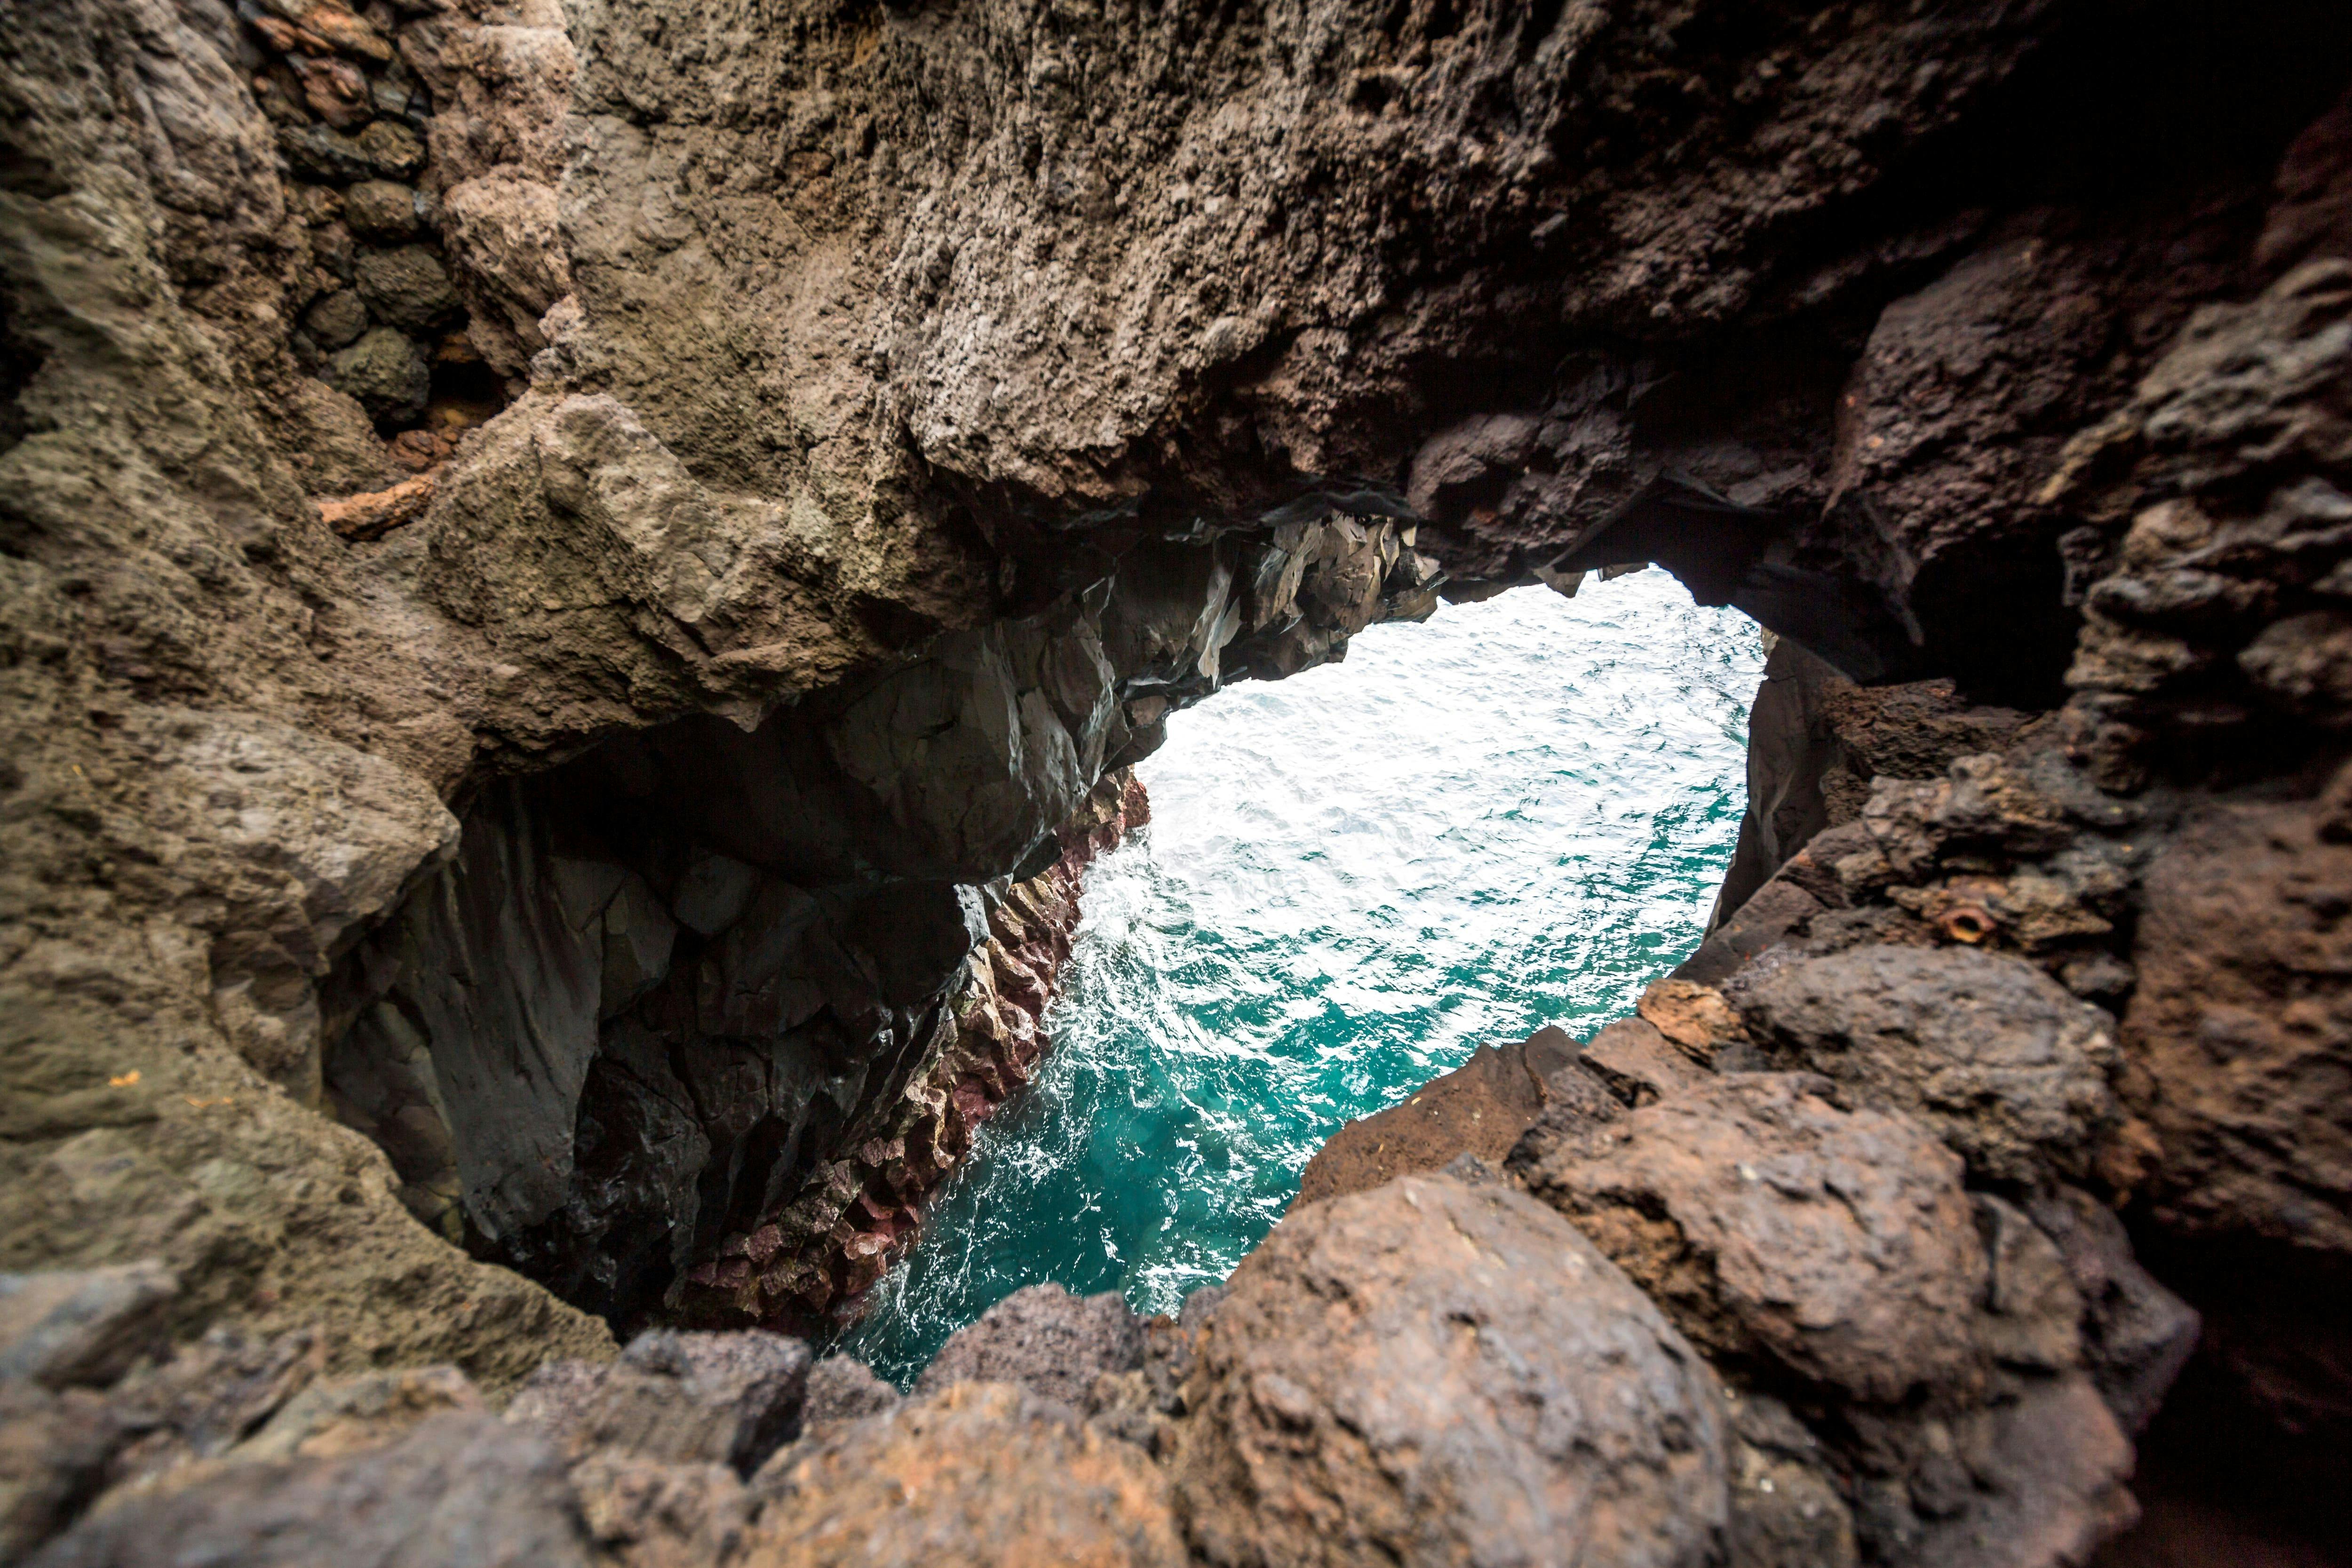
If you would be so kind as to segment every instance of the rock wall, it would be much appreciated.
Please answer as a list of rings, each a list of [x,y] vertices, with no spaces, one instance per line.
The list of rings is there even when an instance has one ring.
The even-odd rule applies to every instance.
[[[748,1513],[698,1514],[692,1551],[823,1554],[791,1521],[978,1452],[934,1506],[994,1531],[1029,1465],[1090,1478],[1055,1531],[1234,1562],[1495,1552],[1558,1517],[1623,1561],[2074,1561],[2124,1519],[2125,1435],[2160,1391],[2180,1321],[2116,1249],[2113,1214],[2210,1320],[2212,1384],[2274,1430],[2334,1431],[2347,1223],[2341,998],[2347,342],[2352,26],[2337,5],[2283,5],[2252,24],[2161,0],[1906,5],[1157,4],[379,0],[0,0],[0,515],[1,1264],[23,1269],[163,1261],[166,1332],[234,1331],[257,1369],[302,1331],[332,1373],[452,1361],[496,1394],[550,1355],[610,1356],[604,1324],[450,1241],[454,1234],[624,1318],[655,1300],[713,1316],[828,1311],[898,1246],[929,1163],[1018,1071],[1068,825],[1178,710],[1224,683],[1334,658],[1371,621],[1643,559],[1782,636],[1738,877],[1678,994],[1582,1047],[1556,1124],[1499,1188],[1416,1175],[1302,1208],[1235,1282],[1234,1305],[1103,1396],[1110,1437],[1004,1394],[965,1395],[835,1436]],[[320,1482],[414,1499],[473,1433],[418,1439],[416,1476],[355,1459]],[[582,1472],[537,1449],[503,1458],[573,1538]],[[36,1379],[43,1420],[83,1420],[112,1367]],[[97,1437],[37,1510],[46,1531],[109,1479]],[[1575,1258],[1577,1324],[1528,1291],[1533,1257]],[[215,1518],[195,1490],[150,1514],[160,1540]],[[1391,1401],[1360,1354],[1369,1334],[1415,1372]],[[1496,1360],[1460,1365],[1438,1321],[1490,1329]],[[1436,1279],[1405,1255],[1433,1234],[1470,1249]],[[1901,1264],[1864,1279],[1842,1211]],[[1637,1416],[1567,1414],[1599,1387],[1631,1388]]]

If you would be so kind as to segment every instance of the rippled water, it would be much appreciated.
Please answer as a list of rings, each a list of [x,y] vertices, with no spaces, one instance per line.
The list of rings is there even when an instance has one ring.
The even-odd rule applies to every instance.
[[[1346,662],[1277,683],[1244,683],[1177,717],[1165,747],[1139,768],[1152,795],[1153,825],[1089,870],[1076,948],[1050,1025],[1055,1046],[1035,1085],[989,1125],[933,1205],[926,1235],[840,1347],[903,1384],[959,1329],[1017,1287],[1052,1279],[1082,1295],[1117,1288],[1138,1311],[1173,1311],[1187,1291],[1222,1279],[1283,1213],[1307,1160],[1339,1125],[1394,1102],[1484,1043],[1514,1040],[1549,1022],[1586,1036],[1695,946],[1744,809],[1745,721],[1763,662],[1758,629],[1737,611],[1700,609],[1660,570],[1587,587],[1573,602],[1539,589],[1444,610],[1428,625],[1375,626],[1353,641]]]

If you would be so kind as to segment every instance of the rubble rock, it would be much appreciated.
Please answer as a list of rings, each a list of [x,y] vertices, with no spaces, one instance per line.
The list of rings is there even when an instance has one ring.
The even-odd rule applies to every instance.
[[[0,1275],[0,1381],[28,1380],[54,1388],[112,1384],[139,1358],[153,1352],[163,1345],[167,1315],[180,1289],[177,1278],[157,1262],[143,1262],[100,1269]]]
[[[478,1414],[486,1407],[478,1390],[455,1367],[442,1366],[364,1374],[306,1386],[231,1456],[238,1461],[335,1458],[386,1447],[436,1416],[447,1413]]]
[[[1592,1561],[1640,1568],[1719,1561],[1729,1516],[1724,1414],[1713,1373],[1645,1297],[1560,1216],[1506,1185],[1469,1187],[1442,1177],[1416,1175],[1293,1211],[1242,1265],[1201,1336],[1174,1478],[1194,1547],[1217,1564]]]
[[[2146,1426],[2198,1344],[2201,1321],[2197,1311],[2156,1279],[2136,1259],[2122,1223],[2114,1212],[2081,1189],[2061,1186],[2036,1196],[2028,1208],[2034,1224],[2058,1247],[2084,1307],[2082,1328],[2088,1371],[2126,1435],[2137,1436]]]
[[[2039,970],[2019,960],[1961,948],[1922,949],[1873,944],[1782,964],[1738,987],[1737,1002],[1750,1031],[1787,1062],[1832,1079],[1854,1103],[1903,1110],[1937,1131],[1981,1177],[2032,1185],[2055,1176],[2080,1176],[2088,1169],[2100,1140],[2121,1118],[2109,1079],[2120,1063],[2110,1016],[2075,999]]]
[[[506,1418],[546,1433],[567,1455],[576,1458],[593,1448],[613,1448],[667,1462],[729,1464],[747,1476],[797,1429],[810,1363],[807,1346],[800,1341],[757,1331],[703,1332],[655,1330],[638,1335],[612,1364],[551,1362],[526,1382],[509,1406]]]
[[[376,320],[411,332],[422,332],[453,314],[460,302],[438,256],[430,248],[414,244],[386,249],[362,251],[355,263],[356,289]]]
[[[343,192],[343,218],[355,236],[376,245],[397,245],[415,237],[420,227],[414,188],[381,179],[356,183]]]
[[[443,237],[457,284],[472,311],[469,333],[492,366],[507,375],[520,375],[531,357],[548,345],[538,324],[551,308],[572,291],[572,284],[558,224],[556,192],[551,185],[519,177],[509,166],[453,186],[443,196]]]
[[[2352,929],[2342,917],[2352,879],[2352,847],[2324,837],[2312,803],[2223,800],[2195,808],[2148,867],[2132,960],[2139,981],[2123,1021],[2124,1051],[2136,1068],[2135,1109],[2151,1124],[2162,1147],[2154,1196],[2166,1226],[2189,1235],[2252,1237],[2340,1254],[2352,1252]]]
[[[1580,1064],[1605,1082],[1630,1104],[1645,1104],[1705,1080],[1707,1072],[1669,1042],[1664,1033],[1643,1017],[1618,1018],[1600,1030],[1580,1053]]]
[[[331,356],[327,378],[334,389],[354,399],[372,416],[380,421],[396,422],[413,419],[422,413],[430,391],[430,374],[422,353],[413,339],[387,325],[367,331],[354,343]]]

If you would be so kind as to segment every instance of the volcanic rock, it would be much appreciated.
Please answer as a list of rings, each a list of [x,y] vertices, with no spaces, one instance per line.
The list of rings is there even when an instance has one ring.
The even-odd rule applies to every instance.
[[[813,1445],[797,1445],[755,1480],[759,1509],[737,1560],[751,1568],[917,1568],[939,1562],[942,1553],[984,1568],[1022,1568],[1044,1563],[1082,1563],[1113,1568],[1179,1568],[1188,1560],[1169,1503],[1167,1480],[1140,1451],[1080,1423],[1073,1411],[1008,1385],[961,1382],[935,1395],[848,1425]]]
[[[32,1559],[43,1568],[136,1568],[204,1561],[288,1568],[331,1561],[362,1561],[400,1568],[482,1568],[526,1563],[585,1567],[590,1559],[561,1462],[545,1441],[484,1413],[436,1415],[394,1444],[334,1458],[225,1464],[205,1471],[202,1484],[152,1489],[111,1500]]]
[[[438,257],[426,247],[409,245],[388,249],[362,251],[355,263],[356,289],[376,320],[413,332],[421,332],[449,315],[460,303]]]
[[[1143,1363],[1143,1321],[1130,1312],[1118,1291],[1075,1299],[1057,1284],[1045,1283],[1017,1289],[949,1339],[919,1379],[914,1391],[919,1397],[964,1381],[1017,1384],[1044,1398],[1082,1409],[1097,1376],[1132,1371]]]
[[[408,186],[379,179],[352,184],[343,194],[343,219],[353,233],[361,238],[378,245],[396,245],[415,236],[419,228],[415,192]]]
[[[1526,1039],[1501,1047],[1479,1047],[1461,1067],[1425,1084],[1403,1101],[1339,1128],[1312,1157],[1302,1173],[1293,1207],[1345,1193],[1366,1191],[1403,1173],[1440,1170],[1462,1153],[1498,1163],[1551,1098],[1547,1079],[1573,1060],[1577,1047],[1566,1032],[1549,1026]]]
[[[1526,1172],[1530,1190],[1576,1221],[1702,1345],[1719,1354],[1765,1358],[1857,1397],[1892,1404],[1914,1391],[1971,1395],[1986,1373],[1970,1322],[1989,1267],[1960,1180],[1960,1163],[1908,1117],[1874,1110],[1841,1111],[1818,1097],[1826,1083],[1790,1074],[1734,1074],[1680,1092],[1549,1150]]]
[[[366,331],[370,321],[366,307],[355,291],[340,289],[323,296],[304,313],[304,325],[320,347],[331,350],[346,347]]]
[[[1902,1110],[1934,1130],[1982,1177],[2030,1185],[2086,1171],[2099,1140],[2121,1116],[2109,1081],[2119,1063],[2113,1021],[2021,961],[1961,948],[1928,949],[1866,945],[1775,967],[1737,988],[1738,1005],[1750,1031],[1792,1065],[1824,1074],[1860,1103]]]
[[[355,342],[331,357],[328,378],[335,388],[354,399],[375,419],[394,422],[414,418],[422,413],[430,390],[430,374],[422,353],[413,339],[387,325],[369,329]]]
[[[1633,1565],[1717,1562],[1729,1515],[1724,1410],[1713,1373],[1645,1297],[1566,1221],[1506,1185],[1469,1187],[1442,1177],[1404,1176],[1381,1188],[1295,1209],[1241,1266],[1205,1331],[1185,1398],[1192,1410],[1175,1464],[1176,1489],[1194,1546],[1213,1563],[1265,1564],[1586,1559]]]
[[[615,1363],[550,1362],[523,1384],[506,1412],[507,1419],[543,1433],[571,1459],[593,1449],[618,1450],[665,1462],[725,1464],[748,1476],[797,1429],[811,1360],[806,1345],[796,1340],[753,1331],[709,1334],[656,1330],[633,1339]]]

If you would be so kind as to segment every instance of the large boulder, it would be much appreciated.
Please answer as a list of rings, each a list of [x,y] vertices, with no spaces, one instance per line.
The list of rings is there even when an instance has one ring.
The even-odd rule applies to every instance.
[[[759,1510],[736,1561],[744,1568],[925,1568],[948,1561],[975,1568],[1026,1568],[1034,1563],[1082,1563],[1093,1568],[1180,1568],[1186,1561],[1162,1474],[1139,1449],[1083,1425],[1073,1411],[1006,1384],[964,1383],[791,1449],[754,1480]]]
[[[1729,1517],[1724,1408],[1713,1373],[1664,1314],[1561,1216],[1509,1187],[1418,1175],[1293,1211],[1242,1265],[1202,1334],[1185,1396],[1194,1411],[1175,1461],[1176,1485],[1195,1547],[1214,1563],[1240,1565],[1588,1562],[1638,1568],[1718,1562]]]
[[[1829,1077],[1854,1101],[1904,1111],[1934,1130],[1983,1178],[2030,1184],[2085,1173],[2104,1135],[2121,1119],[2109,1078],[2119,1065],[2113,1020],[2022,961],[1966,948],[1923,948],[1872,944],[1759,970],[1734,990],[1748,1029],[1783,1061]]]
[[[976,1322],[951,1336],[922,1374],[915,1390],[921,1395],[962,1381],[1014,1383],[1047,1398],[1082,1408],[1096,1376],[1132,1371],[1142,1363],[1144,1345],[1143,1321],[1129,1310],[1118,1292],[1108,1292],[1087,1298],[1073,1297],[1058,1284],[1045,1283],[1018,1289],[993,1306]]]
[[[42,1568],[167,1568],[191,1563],[238,1563],[246,1568],[304,1568],[320,1563],[363,1563],[385,1568],[585,1568],[590,1559],[561,1460],[545,1440],[484,1413],[451,1412],[429,1418],[399,1442],[326,1459],[298,1458],[226,1465],[205,1471],[202,1484],[131,1492],[108,1500],[32,1560]]]
[[[1895,1403],[1916,1393],[1972,1394],[1985,1377],[1985,1356],[1973,1339],[1973,1316],[1989,1268],[1956,1157],[1911,1118],[1877,1110],[1842,1111],[1818,1096],[1827,1084],[1794,1074],[1730,1074],[1559,1143],[1527,1173],[1531,1191],[1566,1214],[1664,1307],[1681,1328],[1713,1352],[1769,1361],[1850,1397]]]

